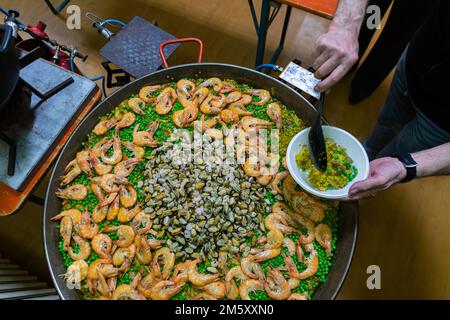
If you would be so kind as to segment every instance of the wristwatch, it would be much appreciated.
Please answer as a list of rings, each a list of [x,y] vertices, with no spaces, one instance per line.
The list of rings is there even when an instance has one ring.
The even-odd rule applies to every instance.
[[[410,181],[416,178],[417,172],[417,164],[411,155],[412,154],[397,154],[393,156],[395,157],[393,158],[397,158],[404,166],[407,172],[406,177],[399,183],[405,183]]]

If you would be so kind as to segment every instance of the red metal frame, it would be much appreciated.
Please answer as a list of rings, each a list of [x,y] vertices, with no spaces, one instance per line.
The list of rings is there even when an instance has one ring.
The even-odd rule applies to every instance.
[[[169,66],[167,62],[167,59],[164,53],[164,47],[170,44],[179,43],[191,42],[195,42],[199,44],[199,49],[198,62],[201,63],[203,58],[204,45],[203,43],[200,39],[191,37],[192,38],[185,38],[170,40],[168,40],[160,44],[160,49],[159,49],[164,68],[168,68]]]

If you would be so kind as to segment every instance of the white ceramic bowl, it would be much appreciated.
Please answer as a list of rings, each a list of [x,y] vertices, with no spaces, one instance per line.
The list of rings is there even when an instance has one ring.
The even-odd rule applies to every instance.
[[[341,129],[330,126],[323,126],[323,131],[325,138],[331,138],[339,145],[345,147],[349,157],[353,159],[353,163],[358,170],[357,176],[345,187],[341,189],[322,191],[317,190],[309,181],[307,172],[302,170],[297,166],[295,158],[303,145],[308,145],[308,136],[310,129],[308,128],[297,134],[291,141],[288,147],[286,157],[288,169],[295,181],[306,191],[321,198],[336,200],[341,200],[348,197],[350,187],[356,182],[367,179],[369,172],[369,162],[367,154],[360,142],[353,136],[349,133]]]

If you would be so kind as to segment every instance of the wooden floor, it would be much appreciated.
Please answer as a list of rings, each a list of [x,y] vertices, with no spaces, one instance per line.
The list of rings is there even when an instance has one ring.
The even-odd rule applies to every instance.
[[[450,187],[450,178],[432,178],[393,188],[375,199],[361,202],[360,229],[357,248],[349,275],[339,296],[340,299],[450,299],[450,284],[448,274],[450,259],[447,255],[450,250],[450,198],[448,194]],[[89,10],[104,18],[114,17],[126,21],[137,15],[150,20],[156,20],[159,26],[178,37],[195,36],[203,39],[206,46],[205,61],[217,61],[249,66],[253,65],[255,55],[256,37],[247,2],[242,0],[170,0],[166,1],[146,0],[110,1],[79,0],[71,2],[80,5],[83,14]],[[99,64],[102,60],[98,53],[105,41],[90,25],[86,19],[82,19],[82,30],[74,31],[66,30],[64,18],[52,16],[44,1],[10,0],[0,0],[1,7],[15,6],[21,13],[21,19],[28,23],[36,23],[39,19],[48,23],[48,34],[64,43],[77,46],[81,51],[89,54],[89,59],[80,67],[88,76],[100,75],[103,71]],[[0,252],[15,254],[15,261],[35,268],[42,277],[46,277],[41,234],[41,208],[30,204],[14,217],[0,219]],[[386,96],[390,79],[389,77],[370,99],[356,106],[350,106],[347,101],[349,90],[350,77],[346,77],[327,97],[326,114],[331,123],[347,130],[362,139],[369,133]],[[328,21],[294,9],[284,51],[279,60],[279,65],[284,65],[293,58],[298,58],[307,63],[312,63],[312,51],[314,40],[327,29]],[[366,286],[367,275],[366,270],[369,265],[378,265],[381,269],[381,290],[368,290]],[[196,55],[195,47],[186,46],[179,49],[169,63],[175,64],[193,61]],[[282,21],[280,15],[273,24],[268,39],[269,52],[277,46]],[[45,181],[37,192],[44,195],[46,185]]]

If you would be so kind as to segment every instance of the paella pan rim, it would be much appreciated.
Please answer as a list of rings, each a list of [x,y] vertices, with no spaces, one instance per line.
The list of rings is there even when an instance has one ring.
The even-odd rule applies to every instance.
[[[50,221],[51,217],[57,214],[61,207],[61,201],[54,195],[64,167],[75,155],[87,135],[98,121],[98,117],[105,114],[131,95],[137,93],[142,86],[176,81],[182,78],[205,78],[215,76],[222,78],[231,78],[241,83],[245,83],[255,87],[268,89],[289,108],[294,110],[307,123],[311,123],[315,117],[316,110],[304,97],[282,82],[266,74],[244,67],[229,64],[217,63],[195,63],[191,64],[180,65],[157,71],[132,82],[115,92],[96,106],[74,131],[63,148],[53,168],[46,194],[43,219],[43,230],[44,248],[49,270],[57,292],[63,300],[82,299],[81,293],[67,288],[64,281],[59,275],[65,272],[63,260],[58,250],[59,236],[55,227],[55,223]],[[327,281],[319,286],[312,299],[321,299],[330,300],[335,299],[343,284],[349,270],[355,249],[358,227],[358,203],[341,203],[339,211],[340,228],[339,227],[337,244]]]

